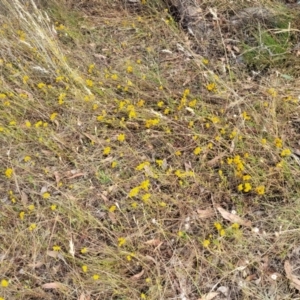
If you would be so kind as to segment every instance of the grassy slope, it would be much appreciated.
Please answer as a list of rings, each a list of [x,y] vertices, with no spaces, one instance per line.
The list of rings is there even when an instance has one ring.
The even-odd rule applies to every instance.
[[[231,299],[296,299],[294,288],[290,288],[283,267],[290,251],[299,244],[299,182],[299,164],[291,153],[297,146],[297,133],[291,119],[298,111],[299,80],[286,81],[272,73],[258,83],[249,80],[242,70],[230,77],[225,73],[216,75],[212,70],[217,62],[195,55],[192,60],[184,51],[179,51],[177,44],[189,50],[189,42],[160,3],[143,6],[141,11],[132,12],[124,9],[118,1],[111,3],[99,0],[84,11],[65,5],[50,4],[50,19],[30,4],[23,6],[17,2],[1,1],[7,10],[0,22],[1,47],[0,136],[1,157],[0,174],[1,217],[0,270],[2,278],[0,296],[6,299],[198,299],[220,287],[228,288]],[[219,205],[228,211],[235,210],[239,216],[252,222],[252,226],[240,226],[223,218],[217,209]],[[276,272],[277,280],[270,278]],[[213,299],[223,299],[220,294]]]

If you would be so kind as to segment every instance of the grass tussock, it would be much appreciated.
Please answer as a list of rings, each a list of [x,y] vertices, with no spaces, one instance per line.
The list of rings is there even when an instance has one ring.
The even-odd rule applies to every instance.
[[[142,1],[134,6],[126,2],[100,0],[75,2],[11,1],[1,0],[0,37],[0,147],[2,155],[0,167],[0,237],[0,299],[209,299],[282,299],[298,299],[297,289],[292,288],[283,264],[288,260],[294,267],[297,263],[295,251],[299,245],[299,116],[300,79],[287,73],[289,68],[275,69],[270,63],[268,72],[259,78],[244,67],[231,64],[230,51],[222,34],[219,41],[223,50],[217,56],[196,52],[197,36],[188,36],[178,25],[165,3],[158,1]],[[205,1],[201,13],[222,33],[221,24],[208,17],[214,5],[225,13],[239,10],[225,1]],[[290,45],[280,43],[269,33],[257,31],[253,36],[263,36],[280,55],[289,50]],[[254,60],[261,54],[266,57],[268,51],[261,52],[258,45],[251,57],[247,48],[245,57]]]

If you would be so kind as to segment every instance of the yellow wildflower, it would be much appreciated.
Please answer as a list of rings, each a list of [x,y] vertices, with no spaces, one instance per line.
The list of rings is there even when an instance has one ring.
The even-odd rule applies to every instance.
[[[88,269],[89,268],[85,265],[82,266],[82,270],[85,274],[86,273]]]
[[[234,229],[237,229],[235,230],[239,229],[240,225],[237,223],[233,223],[231,227]]]
[[[50,116],[50,120],[52,121],[56,118],[57,114],[56,112],[52,113]]]
[[[244,185],[243,184],[239,184],[237,189],[239,190],[237,191],[242,191],[244,189]]]
[[[19,214],[20,219],[23,220],[24,220],[25,214],[24,210],[23,212],[22,210]]]
[[[25,125],[27,128],[31,127],[31,122],[27,120],[25,121]]]
[[[181,150],[180,152],[179,150],[175,152],[176,157],[177,156],[181,156],[182,152],[181,154]]]
[[[198,148],[195,148],[193,152],[195,155],[199,155],[202,150],[200,147],[196,147]]]
[[[103,151],[103,155],[107,155],[111,152],[111,148],[108,146],[109,147],[105,147]]]
[[[32,223],[29,227],[29,231],[34,231],[32,230],[36,229],[37,225],[34,223]]]
[[[290,149],[287,148],[282,150],[280,155],[283,157],[290,156],[292,153]]]
[[[244,186],[244,192],[246,192],[246,193],[250,191],[252,188],[251,184],[249,183],[245,183]]]
[[[159,123],[159,119],[148,119],[150,120],[146,120],[145,125],[145,127],[149,128],[158,124]]]
[[[245,120],[249,120],[252,118],[247,114],[248,113],[244,111],[242,114],[243,119]]]
[[[116,205],[112,205],[109,209],[109,212],[114,212],[116,209]]]
[[[208,248],[210,244],[210,240],[207,239],[202,242],[203,247]]]
[[[136,170],[140,171],[144,169],[145,167],[150,165],[151,164],[147,161],[145,162],[143,162],[136,167]]]
[[[5,172],[5,176],[8,178],[11,178],[13,174],[13,169],[9,168],[7,168]]]
[[[145,101],[141,99],[142,100],[140,100],[137,102],[137,106],[140,107],[144,106],[145,102]]]
[[[27,162],[31,160],[31,157],[29,156],[25,156],[24,159],[25,162]]]
[[[206,85],[206,89],[211,92],[211,91],[215,91],[216,89],[216,84],[214,83],[210,83]]]
[[[29,79],[29,76],[25,75],[24,77],[23,75],[23,83],[26,84]]]
[[[255,190],[258,195],[264,195],[265,193],[265,186],[261,186],[263,185],[256,187],[256,189]]]
[[[243,181],[247,181],[251,179],[251,176],[249,175],[244,175],[243,177]]]
[[[264,137],[262,140],[261,138],[261,143],[262,145],[266,145],[267,141]]]
[[[132,73],[133,71],[133,67],[132,66],[128,66],[126,70],[128,74],[129,73]]]
[[[274,142],[276,147],[278,148],[282,148],[283,144],[282,146],[282,140],[279,138],[275,138],[275,141]]]
[[[149,183],[150,184],[149,180],[146,180],[142,182],[139,187],[142,189],[146,190],[147,191],[149,187]]]
[[[125,139],[125,134],[119,134],[117,138],[118,141],[123,142]]]
[[[148,203],[149,199],[150,199],[151,195],[150,193],[147,193],[142,196],[142,200],[146,203]]]
[[[226,231],[223,229],[222,228],[219,232],[220,236],[225,236],[226,235]]]
[[[38,83],[37,87],[38,85],[38,88],[43,89],[46,85],[43,83]]]
[[[43,198],[46,199],[50,198],[50,193],[48,192],[44,192],[42,195]]]
[[[87,253],[87,248],[85,247],[83,248],[82,248],[80,252],[83,254]]]
[[[89,79],[86,80],[86,85],[90,87],[94,86],[93,85],[93,81]]]
[[[118,79],[118,75],[116,74],[112,74],[111,77],[111,79],[116,80]]]
[[[97,280],[101,277],[97,274],[95,274],[91,277],[95,280]]]
[[[193,100],[189,102],[188,106],[192,108],[194,108],[196,106],[197,102],[196,98],[195,100],[194,98]]]
[[[118,237],[118,245],[119,247],[123,246],[126,242],[126,239],[124,237],[120,237],[119,239]]]
[[[129,197],[133,197],[137,196],[140,190],[140,187],[134,187],[134,188],[130,190],[129,195]]]
[[[53,251],[60,251],[61,249],[61,247],[57,245],[55,245],[52,247]]]
[[[35,205],[34,204],[30,204],[28,207],[29,210],[32,211],[35,209]]]
[[[57,206],[58,205],[52,204],[50,207],[50,208],[52,211],[56,210]]]
[[[1,287],[8,287],[9,283],[6,279],[2,279],[1,282]]]
[[[215,222],[214,224],[215,228],[219,231],[222,229],[222,225],[218,222]]]

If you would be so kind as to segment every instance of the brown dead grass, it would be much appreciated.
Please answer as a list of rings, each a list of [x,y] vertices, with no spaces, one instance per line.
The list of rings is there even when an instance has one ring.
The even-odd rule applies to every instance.
[[[208,52],[206,56],[195,50],[195,40],[179,27],[160,1],[132,7],[118,1],[68,2],[38,3],[41,10],[35,9],[32,2],[24,4],[2,0],[6,13],[1,20],[1,39],[0,144],[2,156],[0,193],[2,201],[0,222],[1,226],[0,267],[2,278],[0,296],[7,299],[201,299],[215,292],[213,299],[297,299],[297,290],[290,287],[291,275],[285,277],[284,262],[288,260],[297,265],[291,251],[299,246],[299,166],[298,99],[300,84],[297,78],[288,80],[270,67],[264,76],[254,76],[244,67],[238,66],[225,58],[223,28],[209,16],[209,9],[216,7],[223,12],[241,9],[225,2],[206,1],[201,7],[203,17],[221,36],[214,39],[218,53]],[[280,155],[285,148],[290,150],[286,156]],[[245,183],[252,185],[249,191],[245,190]],[[219,214],[224,209],[232,215]],[[261,196],[258,187],[266,189]],[[257,5],[271,5],[266,1]],[[244,191],[237,189],[241,183]]]

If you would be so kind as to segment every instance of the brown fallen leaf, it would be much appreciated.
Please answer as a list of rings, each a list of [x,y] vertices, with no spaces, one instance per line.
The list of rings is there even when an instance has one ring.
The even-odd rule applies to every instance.
[[[230,213],[221,207],[217,207],[217,209],[224,219],[225,219],[233,223],[237,223],[237,224],[249,227],[251,227],[252,224],[251,221],[242,219],[242,218],[234,214]]]
[[[23,191],[21,191],[21,201],[23,205],[23,206],[27,206],[28,202],[28,198],[27,194]]]
[[[145,242],[146,245],[159,246],[161,243],[162,242],[158,239],[152,239]]]
[[[45,264],[42,262],[35,262],[37,263],[28,264],[29,267],[34,269],[39,268]]]
[[[116,217],[114,212],[108,212],[108,215],[112,223],[115,224],[117,223]]]
[[[136,280],[140,279],[143,274],[144,274],[144,270],[142,270],[142,271],[130,277],[131,278],[129,279]]]
[[[65,286],[61,283],[57,282],[50,282],[52,283],[47,283],[42,285],[41,287],[45,289],[61,289]]]
[[[85,173],[77,173],[69,177],[66,178],[68,179],[72,179],[77,177],[84,176],[87,174]]]
[[[47,255],[53,258],[58,258],[58,256],[59,252],[57,251],[47,251]]]
[[[197,209],[196,211],[198,214],[199,218],[203,219],[212,217],[212,215],[213,217],[215,213],[213,209],[209,209],[203,210]]]
[[[284,264],[284,268],[286,273],[286,277],[290,280],[293,286],[299,291],[300,291],[300,281],[297,276],[292,273],[292,268],[290,263],[287,259]]]
[[[60,181],[61,177],[60,179],[60,175],[59,172],[55,171],[53,174],[55,178],[56,184],[58,185]]]
[[[209,292],[211,293],[206,294],[202,297],[197,300],[210,300],[214,298],[218,295],[220,294],[217,292]]]

